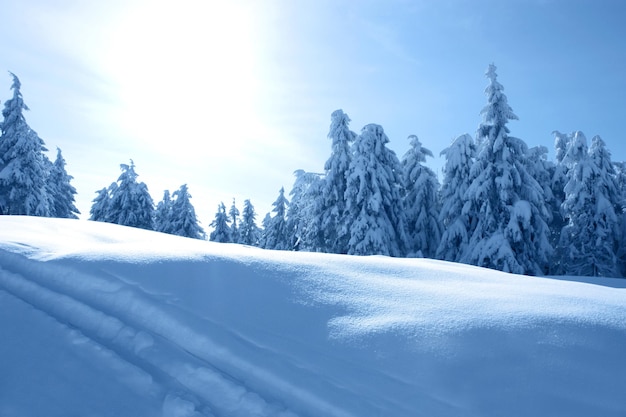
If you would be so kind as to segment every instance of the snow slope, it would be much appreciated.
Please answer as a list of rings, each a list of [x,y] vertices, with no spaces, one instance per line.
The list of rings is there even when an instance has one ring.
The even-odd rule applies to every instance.
[[[71,220],[0,216],[0,416],[173,416],[331,416],[335,417],[399,416],[626,416],[626,281],[606,279],[592,283],[511,275],[468,266],[421,259],[398,259],[273,251],[193,240],[109,224]]]

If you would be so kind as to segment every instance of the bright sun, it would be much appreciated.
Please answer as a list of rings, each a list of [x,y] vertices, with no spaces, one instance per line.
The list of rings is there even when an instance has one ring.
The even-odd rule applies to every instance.
[[[254,121],[242,123],[241,114],[254,114],[258,90],[258,64],[259,46],[254,44],[253,21],[250,11],[236,2],[220,1],[180,0],[175,2],[156,1],[139,4],[126,12],[112,29],[105,66],[119,87],[119,98],[122,104],[120,123],[138,140],[148,143],[153,149],[192,145],[198,153],[215,152],[217,146],[224,146],[227,138],[229,151],[237,151],[254,132]]]

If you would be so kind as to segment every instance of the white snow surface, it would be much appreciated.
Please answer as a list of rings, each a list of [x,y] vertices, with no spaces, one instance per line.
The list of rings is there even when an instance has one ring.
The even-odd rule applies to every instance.
[[[0,417],[57,416],[233,416],[328,416],[335,417],[402,416],[626,416],[626,279],[539,278],[513,275],[469,266],[424,259],[397,259],[263,250],[239,245],[212,243],[97,222],[0,215]]]

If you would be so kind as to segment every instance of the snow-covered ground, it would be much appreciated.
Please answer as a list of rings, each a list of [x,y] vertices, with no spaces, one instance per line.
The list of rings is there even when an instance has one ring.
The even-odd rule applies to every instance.
[[[228,416],[335,417],[402,416],[626,416],[626,279],[574,280],[525,277],[439,261],[270,251],[236,245],[210,243],[89,221],[0,216],[0,417],[131,416]]]

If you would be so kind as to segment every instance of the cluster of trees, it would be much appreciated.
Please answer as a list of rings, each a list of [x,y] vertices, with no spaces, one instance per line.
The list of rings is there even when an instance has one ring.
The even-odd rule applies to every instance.
[[[367,124],[358,134],[350,130],[348,115],[339,109],[332,113],[328,137],[331,141],[331,154],[321,174],[297,170],[289,201],[282,187],[271,211],[257,227],[255,207],[246,199],[241,213],[233,200],[229,210],[220,202],[208,237],[211,241],[240,243],[269,249],[313,251],[357,255],[385,255],[397,257],[426,257],[481,266],[521,274],[564,274],[594,276],[626,276],[626,164],[613,162],[602,138],[595,136],[589,146],[583,132],[555,133],[555,161],[548,160],[546,147],[529,148],[524,141],[509,134],[508,121],[517,119],[497,78],[495,65],[488,66],[487,103],[481,113],[482,119],[475,137],[463,133],[442,154],[445,158],[442,181],[424,163],[433,155],[414,134],[408,137],[410,148],[400,160],[387,146],[389,140],[381,125]],[[74,205],[75,190],[59,149],[54,164],[46,158],[44,141],[27,125],[22,112],[28,109],[21,96],[19,79],[13,73],[13,98],[5,103],[0,131],[0,213],[75,218],[79,212]],[[121,176],[109,186],[98,191],[90,211],[90,220],[108,222],[204,240],[207,234],[199,224],[186,184],[171,194],[167,189],[156,207],[145,184],[136,180],[135,164],[121,164]]]
[[[509,134],[508,121],[517,119],[497,78],[496,67],[491,64],[486,73],[489,82],[486,89],[487,103],[481,113],[482,119],[475,137],[465,134],[458,137],[442,154],[446,159],[441,186],[436,174],[423,164],[433,153],[424,147],[415,135],[409,136],[410,149],[400,161],[386,145],[389,141],[381,126],[373,124],[365,126],[359,135],[349,130],[349,118],[341,109],[332,113],[329,137],[332,142],[332,151],[321,175],[297,170],[289,205],[282,192],[275,203],[274,217],[264,219],[264,236],[272,237],[261,242],[264,247],[362,255],[426,257],[481,266],[514,273],[535,275],[558,274],[597,276],[619,276],[624,274],[626,245],[625,221],[623,216],[626,194],[626,164],[612,162],[605,144],[599,136],[593,138],[589,147],[582,131],[565,134],[555,131],[556,160],[548,161],[546,147],[528,148],[524,141]]]
[[[80,212],[75,206],[75,189],[70,183],[73,177],[67,174],[65,167],[66,163],[59,148],[54,162],[50,161],[45,153],[47,149],[44,142],[27,123],[23,114],[28,108],[23,99],[21,92],[21,84],[16,74],[11,73],[13,97],[5,102],[2,114],[3,120],[0,124],[0,215],[26,215],[47,217],[76,218]]]

